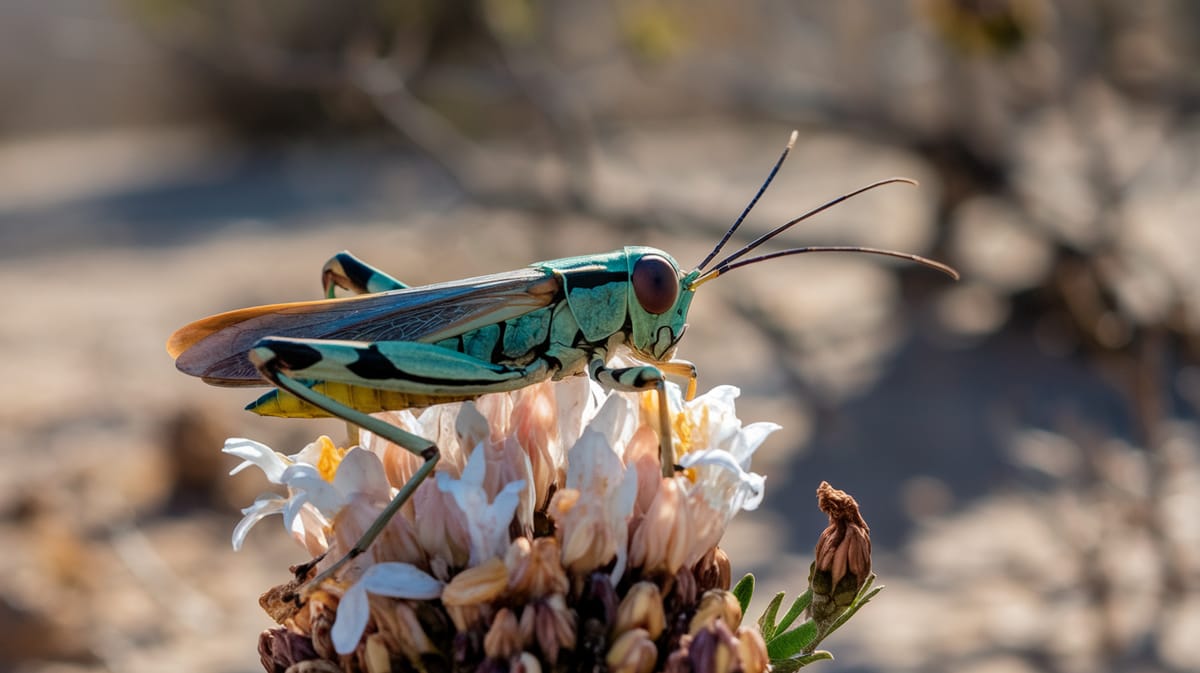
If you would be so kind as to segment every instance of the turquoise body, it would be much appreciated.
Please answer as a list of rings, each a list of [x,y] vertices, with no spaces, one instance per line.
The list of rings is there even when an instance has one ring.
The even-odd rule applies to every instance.
[[[539,262],[529,266],[559,283],[556,293],[546,304],[507,319],[490,322],[468,322],[456,330],[435,332],[436,340],[423,337],[405,341],[355,342],[305,341],[306,352],[294,357],[281,353],[294,377],[318,392],[367,413],[473,398],[479,394],[515,389],[547,379],[556,379],[586,373],[590,364],[604,361],[618,348],[625,345],[636,359],[652,364],[669,361],[686,326],[687,312],[695,292],[686,286],[692,274],[684,275],[668,253],[650,247],[630,246],[618,251]],[[665,260],[670,276],[677,297],[668,310],[655,314],[644,308],[631,279],[636,265],[647,255]],[[309,417],[327,415],[323,411],[283,391],[273,390],[246,407],[262,415]],[[407,288],[400,282],[362,264],[347,283],[365,289]],[[621,370],[609,383],[618,388],[637,388],[646,372]],[[269,338],[272,357],[281,357],[280,344]],[[282,350],[298,346],[284,342]]]

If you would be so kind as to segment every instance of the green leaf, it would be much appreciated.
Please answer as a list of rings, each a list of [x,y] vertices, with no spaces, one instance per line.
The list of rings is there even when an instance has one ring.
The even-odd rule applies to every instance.
[[[818,633],[817,625],[813,620],[809,620],[794,629],[785,632],[769,641],[767,645],[768,656],[773,663],[778,660],[791,658],[807,650],[813,645]]]
[[[804,666],[820,660],[832,660],[834,657],[830,652],[822,650],[777,662],[772,662],[772,673],[791,673]]]
[[[747,612],[752,598],[755,586],[755,579],[753,575],[748,573],[733,587],[732,592],[737,599],[740,605],[743,615]]]
[[[782,602],[786,595],[785,592],[779,592],[773,598],[764,612],[759,618],[757,622],[764,640],[770,640],[774,635],[778,629],[774,621]]]
[[[834,658],[831,652],[820,650],[795,658],[798,663],[798,667],[802,667],[820,660],[833,660]]]
[[[804,665],[799,661],[799,657],[778,662],[773,662],[771,666],[772,673],[792,673]]]
[[[808,608],[812,601],[813,597],[812,590],[810,589],[803,594],[797,597],[779,624],[775,626],[775,631],[781,631],[786,629]]]

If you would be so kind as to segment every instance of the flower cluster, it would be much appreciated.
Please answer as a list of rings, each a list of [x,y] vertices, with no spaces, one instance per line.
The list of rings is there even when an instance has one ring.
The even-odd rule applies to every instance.
[[[230,439],[224,450],[259,468],[287,492],[258,497],[234,532],[234,547],[240,547],[250,527],[270,514],[281,514],[287,530],[315,559],[297,570],[295,581],[265,594],[261,602],[280,626],[261,635],[260,651],[266,670],[434,670],[607,670],[624,673],[648,673],[653,670],[762,673],[768,665],[766,644],[756,627],[742,625],[742,606],[730,591],[730,563],[718,543],[734,514],[760,504],[764,478],[748,470],[752,453],[777,426],[767,422],[743,426],[734,411],[735,388],[723,386],[689,402],[676,387],[669,387],[669,415],[678,472],[663,478],[659,461],[657,395],[606,393],[586,378],[579,377],[461,403],[382,414],[389,423],[438,443],[442,458],[433,477],[423,482],[371,546],[317,588],[304,584],[344,556],[421,464],[420,457],[364,431],[358,446],[342,450],[325,436],[289,457],[246,439]]]

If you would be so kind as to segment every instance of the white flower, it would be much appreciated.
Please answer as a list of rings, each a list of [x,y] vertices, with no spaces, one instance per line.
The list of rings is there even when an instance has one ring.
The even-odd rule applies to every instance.
[[[270,482],[288,487],[288,496],[271,493],[260,495],[252,505],[242,510],[244,516],[235,528],[232,541],[235,549],[240,549],[250,529],[265,517],[282,513],[285,527],[294,538],[315,554],[322,552],[329,547],[326,531],[332,518],[353,498],[360,497],[373,502],[385,502],[391,498],[391,493],[378,458],[370,452],[357,448],[343,454],[328,437],[323,436],[293,456],[285,456],[258,442],[240,438],[228,439],[222,451],[245,459],[230,474],[237,473],[250,466],[260,467]]]
[[[768,436],[781,427],[775,423],[761,422],[743,426],[736,414],[734,401],[740,393],[738,388],[724,384],[690,401],[683,401],[679,387],[671,385],[667,388],[674,428],[684,449],[678,463],[684,468],[694,470],[693,489],[704,493],[709,504],[724,514],[726,523],[738,510],[754,510],[762,501],[765,477],[749,471],[752,455]]]
[[[473,567],[493,557],[502,556],[509,542],[509,525],[520,501],[520,493],[525,487],[525,480],[518,480],[507,483],[489,504],[484,484],[487,464],[484,447],[481,442],[471,453],[459,479],[455,479],[445,472],[440,472],[436,475],[438,490],[453,495],[454,501],[465,516],[470,543],[470,559],[468,565]]]
[[[680,388],[668,385],[669,405],[679,464],[685,470],[682,482],[686,491],[690,539],[684,561],[688,566],[699,560],[706,551],[717,544],[734,515],[741,510],[753,510],[761,503],[764,493],[765,477],[749,470],[752,455],[767,437],[781,426],[764,421],[744,426],[736,415],[734,401],[741,392],[734,386],[719,386],[690,401],[683,401]]]
[[[422,600],[439,598],[444,584],[416,567],[407,563],[388,562],[371,565],[363,574],[343,595],[338,605],[335,620],[330,633],[336,652],[344,655],[353,652],[357,647],[370,617],[369,594],[405,599]]]

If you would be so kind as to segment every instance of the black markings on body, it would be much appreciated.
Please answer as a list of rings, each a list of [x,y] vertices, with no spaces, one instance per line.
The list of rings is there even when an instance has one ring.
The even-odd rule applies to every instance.
[[[503,346],[505,335],[508,329],[508,323],[505,321],[497,324],[498,330],[498,334],[493,343],[491,352],[489,357],[491,362],[496,363],[503,361],[505,358]]]
[[[568,282],[571,289],[590,289],[613,283],[623,283],[629,281],[629,274],[624,271],[611,271],[596,269],[598,270],[578,270],[571,273]]]
[[[367,288],[371,279],[375,275],[375,271],[364,264],[356,258],[351,255],[343,253],[338,253],[337,258],[347,276],[355,286],[364,290]]]
[[[307,345],[291,341],[269,339],[261,341],[260,345],[269,348],[274,354],[281,367],[291,370],[301,370],[312,366],[324,359],[317,349]]]
[[[363,379],[372,380],[400,380],[431,385],[461,384],[468,385],[485,385],[496,383],[496,379],[446,379],[423,376],[407,372],[397,367],[393,361],[379,351],[377,345],[373,344],[367,347],[356,349],[359,357],[356,361],[347,365],[346,369]],[[492,369],[497,373],[503,373],[503,368],[497,367]]]

